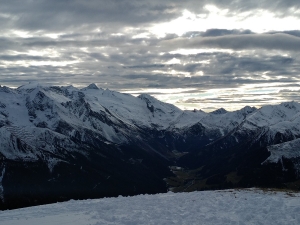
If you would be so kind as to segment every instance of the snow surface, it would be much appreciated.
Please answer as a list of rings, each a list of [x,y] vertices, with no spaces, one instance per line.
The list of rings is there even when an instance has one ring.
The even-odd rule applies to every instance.
[[[268,105],[264,106],[249,116],[247,117],[247,121],[255,125],[260,127],[269,126],[273,126],[274,129],[279,128],[275,125],[285,121],[291,121],[295,124],[299,124],[299,122],[300,104],[296,102],[292,101],[293,102],[285,102],[278,105]]]
[[[287,142],[267,147],[268,150],[271,154],[267,159],[265,162],[271,162],[275,163],[279,162],[282,158],[283,157],[290,159],[292,158],[296,158],[300,157],[300,153],[299,148],[300,144],[300,140],[299,138],[297,139]]]
[[[170,192],[165,194],[149,195],[142,195],[131,197],[105,198],[101,199],[77,201],[72,200],[67,202],[13,210],[9,210],[0,212],[0,225],[39,225],[62,224],[66,225],[70,224],[74,225],[97,224],[126,224],[130,225],[151,224],[155,225],[166,224],[178,224],[182,225],[186,224],[217,225],[231,224],[248,225],[268,224],[277,225],[300,225],[300,193],[268,192],[255,189],[250,189],[246,190],[208,191],[203,192],[181,193],[174,193]]]
[[[288,102],[273,106],[268,105],[258,109],[247,106],[240,110],[229,112],[222,108],[211,113],[206,113],[202,111],[184,111],[170,104],[164,103],[147,94],[143,94],[137,97],[113,91],[106,89],[98,88],[95,84],[91,84],[85,88],[79,89],[72,86],[62,87],[52,87],[38,83],[29,83],[16,89],[12,89],[5,87],[1,87],[2,92],[0,96],[0,101],[5,107],[2,111],[9,116],[7,120],[19,126],[31,126],[33,118],[29,118],[25,104],[28,100],[34,106],[37,117],[34,122],[46,121],[49,127],[53,127],[56,123],[58,118],[64,119],[67,123],[82,126],[90,126],[90,124],[82,123],[81,118],[77,117],[60,104],[68,102],[76,102],[83,95],[85,100],[93,111],[98,112],[109,112],[112,120],[117,119],[130,126],[149,127],[154,127],[159,129],[178,128],[189,127],[199,122],[206,128],[215,128],[219,129],[221,134],[229,132],[245,120],[244,128],[255,129],[258,127],[271,126],[273,130],[280,131],[288,129],[293,125],[300,125],[300,104],[295,102]],[[38,109],[36,104],[42,104],[45,108],[43,112]],[[299,133],[295,126],[292,133]],[[109,135],[118,136],[115,134],[109,132]],[[4,116],[0,114],[0,120]],[[48,118],[44,116],[48,114]],[[48,119],[53,117],[56,119]]]

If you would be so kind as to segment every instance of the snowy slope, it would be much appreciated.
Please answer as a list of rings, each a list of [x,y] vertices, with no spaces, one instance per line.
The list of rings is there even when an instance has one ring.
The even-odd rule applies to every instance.
[[[278,105],[272,105],[264,106],[258,110],[248,117],[247,118],[245,126],[247,125],[248,128],[263,127],[269,126],[270,127],[275,130],[280,130],[281,127],[286,128],[290,128],[294,126],[295,125],[299,125],[300,119],[300,104],[296,102],[286,102]]]
[[[292,161],[298,177],[300,177],[300,140],[299,138],[294,140],[275,145],[269,146],[267,147],[268,151],[272,154],[263,162],[263,164],[272,163],[276,163],[281,162],[283,168],[281,169],[286,170],[282,161],[285,159],[293,160]]]
[[[247,190],[209,191],[202,192],[182,193],[175,194],[170,192],[165,194],[149,195],[142,195],[131,197],[108,198],[91,200],[77,201],[72,200],[68,202],[33,207],[0,212],[0,225],[38,225],[42,224],[46,225],[59,224],[85,225],[92,224],[112,224],[116,225],[121,224],[171,224],[190,225],[194,224],[211,225],[241,224],[288,225],[296,225],[300,224],[300,193],[295,193],[289,194],[282,192],[264,192],[260,190],[252,189]]]
[[[250,115],[257,110],[256,108],[247,106],[239,110],[231,112],[223,111],[225,110],[220,109],[211,113],[210,113],[200,121],[202,124],[208,128],[213,129],[219,129],[220,132],[222,136],[223,136],[232,130],[237,127]]]
[[[300,146],[300,139],[295,139],[295,140],[287,142],[281,144],[273,145],[268,147],[268,152],[269,150],[271,154],[270,157],[265,161],[269,162],[273,162],[276,163],[282,159],[282,157],[284,157],[288,159],[300,157],[300,150],[299,152]]]
[[[0,87],[0,108],[2,104],[3,112],[1,116],[3,122],[5,116],[3,114],[8,113],[8,120],[13,123],[21,126],[32,125],[31,120],[33,120],[34,125],[42,121],[50,122],[49,127],[54,127],[59,117],[72,124],[83,126],[91,126],[83,121],[84,112],[80,112],[81,104],[87,104],[89,109],[98,112],[102,112],[109,113],[114,123],[123,122],[127,125],[160,129],[166,129],[170,127],[182,128],[190,126],[200,121],[207,128],[217,128],[222,129],[221,133],[230,131],[244,120],[244,127],[250,129],[269,126],[274,130],[285,129],[289,129],[300,122],[300,104],[295,102],[288,102],[273,106],[265,106],[258,110],[252,107],[246,107],[240,110],[233,112],[228,112],[224,109],[220,109],[210,113],[206,113],[202,111],[183,111],[172,105],[159,101],[148,94],[143,94],[137,97],[99,88],[94,83],[83,89],[78,89],[72,86],[64,87],[48,87],[34,82],[33,84],[23,85],[16,90],[5,87]],[[70,112],[66,105],[69,102],[76,103],[77,111]],[[37,113],[36,118],[31,118],[33,113]],[[29,109],[29,115],[25,112]],[[51,120],[51,116],[56,118]]]

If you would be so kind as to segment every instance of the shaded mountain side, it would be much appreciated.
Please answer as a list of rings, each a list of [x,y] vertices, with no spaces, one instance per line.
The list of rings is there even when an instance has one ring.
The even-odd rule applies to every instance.
[[[101,155],[98,149],[89,152],[88,158],[81,154],[73,153],[68,157],[68,161],[59,159],[52,171],[49,170],[49,166],[42,160],[32,162],[2,159],[0,163],[0,168],[5,168],[5,175],[2,181],[2,186],[4,190],[2,194],[5,201],[0,204],[0,209],[14,208],[73,199],[79,199],[94,198],[123,195],[132,195],[148,193],[159,193],[167,191],[166,185],[163,179],[171,175],[171,173],[168,168],[169,162],[156,156],[152,156],[135,146],[128,145],[126,146],[119,146],[117,150],[111,148],[106,151],[101,150]]]
[[[184,168],[184,172],[181,171],[181,178],[174,178],[169,181],[177,191],[186,191],[240,187],[271,187],[300,189],[299,177],[298,168],[298,164],[300,161],[300,157],[296,158],[287,158],[283,156],[279,161],[273,162],[263,163],[269,158],[271,154],[267,147],[263,146],[260,140],[253,142],[253,139],[244,139],[244,141],[235,142],[230,144],[229,140],[233,141],[232,137],[230,136],[222,139],[211,145],[200,148],[180,157],[177,162],[177,166]],[[296,183],[292,187],[290,183]],[[225,144],[229,147],[224,147]],[[274,140],[276,144],[277,139]]]

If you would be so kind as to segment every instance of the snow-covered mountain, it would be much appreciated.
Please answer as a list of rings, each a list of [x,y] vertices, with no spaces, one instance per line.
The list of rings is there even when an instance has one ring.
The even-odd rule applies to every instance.
[[[72,86],[49,86],[36,83],[31,83],[15,89],[0,86],[0,198],[9,207],[23,201],[24,205],[33,204],[33,201],[44,202],[60,199],[107,196],[122,194],[152,193],[167,191],[163,178],[174,176],[169,170],[169,166],[179,165],[188,169],[203,168],[195,178],[211,182],[207,177],[214,177],[218,173],[216,184],[225,186],[229,183],[228,174],[239,171],[244,171],[246,164],[253,171],[263,168],[260,174],[265,177],[270,166],[281,167],[271,176],[278,176],[277,172],[284,173],[280,175],[281,182],[274,181],[276,184],[299,179],[300,144],[297,140],[300,136],[300,103],[291,102],[266,106],[259,109],[247,106],[240,110],[232,112],[221,109],[208,113],[199,110],[189,111],[180,109],[170,104],[164,103],[147,94],[143,94],[137,97],[105,89],[98,88],[94,83],[81,90]],[[250,181],[256,174],[247,178],[243,172],[235,183],[244,186],[261,183]],[[205,183],[204,188],[211,187]],[[246,156],[250,157],[247,162]],[[223,173],[218,172],[221,168]]]

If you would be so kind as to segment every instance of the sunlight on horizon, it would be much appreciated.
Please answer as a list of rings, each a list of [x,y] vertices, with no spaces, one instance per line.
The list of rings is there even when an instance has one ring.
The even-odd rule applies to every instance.
[[[158,36],[159,37],[163,37],[167,34],[173,33],[180,36],[188,32],[193,31],[204,32],[210,29],[225,29],[229,30],[231,29],[246,30],[248,29],[256,33],[262,33],[271,31],[275,30],[279,31],[290,30],[297,30],[300,23],[300,20],[295,17],[291,16],[282,17],[278,16],[274,13],[270,12],[266,10],[258,10],[254,13],[246,12],[239,13],[237,12],[231,12],[227,9],[221,9],[213,5],[207,5],[203,8],[206,13],[200,14],[196,14],[189,11],[185,9],[182,12],[182,16],[169,22],[162,23],[153,25],[150,29],[150,32]]]

